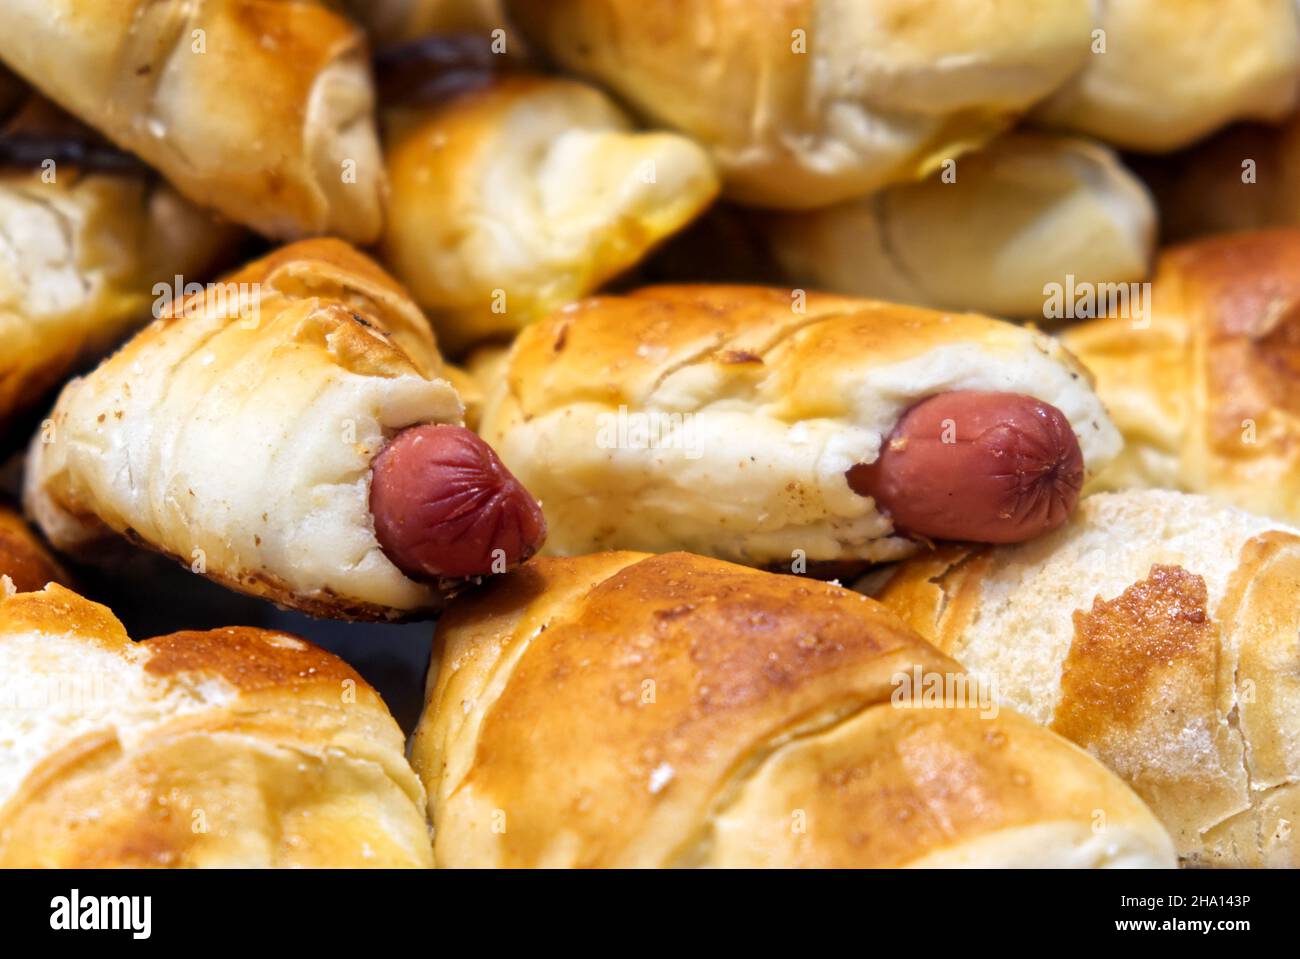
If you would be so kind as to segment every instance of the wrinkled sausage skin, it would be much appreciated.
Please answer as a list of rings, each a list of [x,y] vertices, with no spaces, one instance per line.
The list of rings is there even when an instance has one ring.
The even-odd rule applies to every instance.
[[[543,545],[546,528],[540,506],[481,437],[463,427],[447,425],[419,425],[400,432],[372,462],[370,505],[378,541],[387,557],[408,577],[423,580],[463,578],[502,572],[525,561]]]
[[[850,468],[847,478],[853,491],[873,498],[902,534],[926,538],[997,543],[1019,543],[1060,527],[1074,509],[1084,480],[1084,465],[1079,443],[1066,416],[1051,405],[1023,394],[981,391],[953,391],[932,396],[911,407],[900,418],[875,462]]]

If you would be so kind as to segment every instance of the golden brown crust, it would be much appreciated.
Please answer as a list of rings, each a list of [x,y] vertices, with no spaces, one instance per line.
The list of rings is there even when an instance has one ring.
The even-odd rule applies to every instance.
[[[0,576],[8,576],[18,592],[41,590],[49,581],[67,585],[69,577],[46,548],[16,512],[0,503]]]
[[[356,358],[358,372],[395,374],[406,371],[405,363],[394,366],[393,351],[377,344],[375,334],[389,337],[425,376],[438,376],[443,365],[430,324],[403,288],[373,260],[345,242],[332,238],[317,238],[282,246],[224,278],[223,283],[259,285],[293,299],[316,297],[352,308],[354,327],[344,322],[340,328],[350,334],[355,345],[350,351],[344,343],[340,348]],[[194,298],[173,305],[169,316],[183,315],[182,307],[193,308]]]
[[[1089,747],[1114,735],[1131,736],[1140,713],[1170,674],[1187,666],[1198,684],[1207,677],[1213,684],[1219,635],[1206,610],[1207,593],[1204,579],[1176,566],[1153,566],[1149,578],[1134,584],[1113,600],[1096,599],[1090,611],[1074,611],[1074,639],[1062,669],[1062,695],[1056,707],[1052,728]]]
[[[859,0],[853,3],[800,0],[509,0],[505,8],[528,42],[570,72],[603,83],[651,120],[682,130],[712,150],[726,178],[729,196],[748,205],[812,208],[872,193],[889,183],[915,179],[1005,130],[1025,108],[1066,80],[1087,58],[1090,6],[1077,0],[1047,4],[1012,0],[932,0],[921,8],[909,0]]]
[[[907,561],[883,584],[862,585],[924,636],[979,674],[996,679],[1003,702],[1030,703],[1038,719],[1101,759],[1145,799],[1170,831],[1185,862],[1247,866],[1300,864],[1300,848],[1285,825],[1300,775],[1300,601],[1300,536],[1290,529],[1197,498],[1162,491],[1088,496],[1067,528],[1042,542],[1023,547],[948,552]]]
[[[884,366],[924,353],[930,348],[968,340],[1009,352],[1024,349],[1021,330],[976,314],[946,313],[875,301],[771,287],[716,285],[670,285],[644,288],[623,296],[595,296],[558,311],[522,334],[515,347],[508,375],[512,392],[529,415],[587,399],[614,404],[639,402],[661,378],[683,363],[703,359],[713,364],[739,388],[775,374],[781,381],[770,390],[787,399],[780,414],[791,418],[839,414],[850,399],[827,389],[828,378],[851,367]],[[769,355],[780,346],[780,364],[772,367]]]
[[[419,823],[413,816],[407,836],[383,817],[408,815],[409,800],[376,764],[341,771],[341,764],[289,744],[252,751],[230,736],[182,732],[152,743],[147,750],[131,750],[109,731],[89,735],[59,752],[24,784],[23,791],[0,810],[0,866],[11,868],[174,868],[213,867],[408,868],[428,865],[428,856],[417,846]]]
[[[978,611],[978,604],[975,600],[982,572],[987,568],[990,549],[962,544],[942,544],[935,549],[920,554],[891,571],[884,580],[866,591],[900,617],[911,628],[942,651],[951,654],[964,631]]]
[[[243,692],[318,683],[336,685],[349,681],[372,692],[359,675],[343,660],[295,637],[252,627],[230,627],[208,631],[182,631],[143,641],[150,654],[144,668],[147,672],[161,676],[199,671],[220,677]]]
[[[7,676],[37,692],[72,689],[54,702],[47,723],[24,723],[24,702],[0,715],[0,735],[17,744],[17,760],[0,775],[0,867],[328,866],[425,866],[432,862],[419,785],[404,757],[402,735],[379,696],[345,662],[293,636],[252,628],[177,633],[134,644],[109,611],[53,584],[45,590],[0,598],[0,660]]]
[[[1271,231],[1214,239],[1173,251],[1165,260],[1164,271],[1177,276],[1184,309],[1192,322],[1199,323],[1204,352],[1207,423],[1212,453],[1228,458],[1252,455],[1243,449],[1242,422],[1252,418],[1261,424],[1281,416],[1290,428],[1271,453],[1292,460],[1300,454],[1300,231]]]
[[[431,670],[427,705],[412,747],[413,762],[428,786],[440,865],[490,865],[899,865],[1020,827],[1085,821],[1100,802],[1123,821],[1147,816],[1127,790],[1043,731],[1014,718],[955,716],[941,698],[932,715],[898,707],[901,675],[958,675],[960,668],[870,600],[829,584],[761,572],[689,554],[607,553],[567,559],[540,558],[452,604],[439,626],[443,646]],[[1006,759],[1021,749],[1072,771],[1034,784],[1030,764]],[[786,841],[793,809],[802,809],[817,828],[793,849]],[[1072,777],[1069,799],[1056,806],[1043,797]],[[1011,751],[994,755],[1010,739]]]
[[[1172,487],[1206,493],[1246,509],[1294,521],[1300,520],[1300,229],[1277,229],[1221,236],[1168,250],[1160,259],[1150,298],[1149,318],[1122,316],[1092,321],[1064,333],[1065,344],[1094,372],[1098,391],[1129,443],[1115,468],[1100,478],[1107,489],[1134,486]]]
[[[121,624],[106,607],[89,601],[56,583],[51,583],[39,591],[18,593],[7,598],[0,598],[4,627],[10,631],[28,631],[40,633],[74,632],[88,642],[111,651],[117,650],[131,642]]]
[[[328,232],[362,243],[374,241],[381,228],[384,184],[373,118],[373,96],[362,30],[326,3],[316,0],[270,3],[253,0],[211,0],[190,4],[159,4],[138,0],[22,0],[0,8],[0,51],[8,64],[55,101],[161,171],[187,198],[283,240]]]
[[[1234,630],[1236,653],[1234,684],[1240,687],[1238,723],[1248,743],[1247,759],[1252,786],[1259,789],[1273,789],[1289,782],[1300,781],[1300,751],[1297,747],[1300,718],[1294,707],[1300,698],[1300,617],[1300,537],[1281,531],[1263,534],[1250,540],[1242,549],[1239,564],[1230,581],[1218,615],[1223,625]]]
[[[707,154],[691,140],[676,134],[634,129],[630,115],[599,89],[567,78],[536,75],[510,75],[486,79],[474,87],[436,100],[392,108],[385,116],[386,161],[393,197],[381,248],[383,258],[432,318],[446,347],[454,354],[488,340],[508,337],[531,322],[599,288],[637,263],[658,243],[693,219],[717,194],[717,179]],[[655,170],[653,177],[636,175],[638,170]]]
[[[1179,567],[1156,565],[1147,579],[1133,584],[1112,600],[1095,599],[1091,610],[1074,612],[1074,638],[1064,662],[1052,728],[1102,759],[1160,813],[1165,824],[1184,846],[1194,843],[1203,822],[1236,813],[1247,784],[1243,768],[1243,747],[1240,735],[1220,720],[1221,681],[1232,682],[1231,672],[1223,676],[1220,626],[1208,615],[1205,580]],[[1199,742],[1194,762],[1168,762],[1152,751],[1160,744],[1176,744],[1180,738]]]
[[[722,840],[737,866],[780,865],[801,868],[891,868],[918,864],[919,856],[934,855],[919,865],[984,865],[997,860],[995,851],[947,854],[981,838],[995,846],[1021,827],[1029,830],[1053,821],[1102,828],[1106,816],[1122,817],[1141,807],[1117,779],[1096,776],[1096,768],[1029,721],[1009,711],[992,721],[973,708],[898,710],[881,704],[863,712],[821,736],[797,740],[779,751],[745,787],[743,797],[728,810],[727,817],[741,820],[736,830],[724,829]],[[1053,860],[1050,852],[1028,863],[1059,865],[1094,865],[1083,858]],[[1046,829],[1035,841],[1046,844],[1056,838]]]

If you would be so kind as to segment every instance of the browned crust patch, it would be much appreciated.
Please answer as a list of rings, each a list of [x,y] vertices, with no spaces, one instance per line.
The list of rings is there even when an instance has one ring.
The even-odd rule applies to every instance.
[[[1053,719],[1053,728],[1077,742],[1088,743],[1139,723],[1148,691],[1164,671],[1181,664],[1217,660],[1218,629],[1206,612],[1207,592],[1204,579],[1177,566],[1154,565],[1147,579],[1133,584],[1113,600],[1095,599],[1091,610],[1074,612],[1074,639],[1064,663],[1061,684],[1062,694]]]
[[[1166,266],[1186,288],[1184,296],[1191,312],[1201,311],[1207,395],[1212,402],[1207,410],[1210,443],[1220,454],[1236,457],[1277,454],[1280,441],[1291,454],[1300,446],[1300,435],[1294,434],[1294,419],[1300,416],[1300,262],[1300,231],[1271,230],[1215,238],[1180,248],[1169,255]],[[1243,420],[1257,420],[1261,431],[1280,414],[1291,426],[1290,430],[1270,431],[1269,444],[1242,444]]]
[[[41,590],[49,581],[67,585],[68,581],[67,575],[33,533],[13,511],[0,505],[0,575],[8,575],[19,592]]]
[[[1249,805],[1242,736],[1221,708],[1227,671],[1221,669],[1221,630],[1208,613],[1206,581],[1179,566],[1153,565],[1146,579],[1132,584],[1113,600],[1095,599],[1091,609],[1074,612],[1074,638],[1063,665],[1060,697],[1051,725],[1054,730],[1088,749],[1129,783],[1150,804],[1172,835],[1181,855],[1193,854],[1202,847],[1204,831]]]
[[[143,641],[151,655],[145,666],[146,672],[162,677],[192,672],[218,675],[240,690],[246,692],[268,688],[312,684],[337,684],[349,679],[362,688],[369,689],[363,678],[341,659],[297,637],[252,627],[229,627],[210,631],[182,631]]]
[[[0,597],[0,627],[6,633],[32,632],[56,635],[75,635],[109,650],[117,650],[131,642],[123,626],[108,608],[88,600],[53,582],[41,591],[18,593],[6,599]]]

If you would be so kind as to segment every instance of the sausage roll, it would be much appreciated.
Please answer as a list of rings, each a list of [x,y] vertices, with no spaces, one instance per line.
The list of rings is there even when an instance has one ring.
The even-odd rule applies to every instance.
[[[455,353],[478,340],[510,334],[564,304],[588,294],[641,259],[654,245],[686,224],[711,202],[719,187],[709,156],[691,141],[676,134],[633,131],[627,115],[600,91],[579,82],[535,76],[503,77],[435,104],[393,109],[388,115],[386,143],[393,202],[382,249],[385,261],[434,319],[442,345]]]
[[[483,365],[495,378],[485,402],[479,431],[545,507],[552,553],[578,554],[606,549],[685,550],[760,566],[811,561],[888,560],[908,554],[927,538],[1018,541],[1059,525],[1072,508],[1085,476],[1105,465],[1119,450],[1120,440],[1081,367],[1055,341],[1031,330],[973,314],[948,314],[878,302],[760,287],[667,286],[580,301],[523,331],[505,360]]]
[[[1044,318],[1048,285],[1078,284],[1127,283],[1145,279],[1154,247],[1156,219],[1154,205],[1142,182],[1126,170],[1112,151],[1085,140],[1014,133],[921,182],[894,186],[873,195],[819,210],[755,217],[788,281],[836,292],[948,309],[968,309],[1000,315]]]
[[[93,372],[68,384],[29,452],[25,504],[56,548],[89,556],[109,533],[121,534],[234,588],[313,614],[341,618],[390,619],[427,615],[469,578],[505,570],[534,552],[545,532],[539,507],[482,441],[463,427],[460,397],[445,377],[432,335],[420,311],[375,264],[338,240],[312,240],[285,247],[174,307]]]
[[[17,512],[0,501],[0,585],[7,580],[9,591],[35,591],[52,582],[66,585],[68,581],[66,573]]]
[[[884,585],[872,583],[881,600],[998,692],[1002,701],[1086,748],[1133,786],[1170,830],[1183,860],[1195,865],[1300,866],[1300,721],[1300,531],[1196,496],[1168,491],[1129,491],[1088,496],[1067,526],[1031,544],[994,548],[951,546],[903,564]]]
[[[383,174],[373,117],[373,93],[362,30],[318,0],[200,0],[190,3],[155,3],[144,0],[7,0],[0,8],[0,58],[53,100],[162,172],[186,197],[275,238],[329,232],[364,244],[377,239],[382,224]]]
[[[295,637],[250,627],[178,633],[134,644],[109,610],[55,584],[41,591],[0,595],[0,738],[7,746],[0,754],[0,867],[422,867],[432,865],[422,786],[405,760],[403,735],[377,693],[343,661]]]
[[[529,43],[572,72],[604,83],[654,122],[680,129],[709,148],[722,171],[728,195],[743,203],[784,208],[813,208],[861,196],[889,184],[924,176],[945,160],[988,140],[1081,67],[1087,57],[1091,12],[1088,0],[937,0],[919,17],[912,0],[696,0],[508,0],[507,8]]]
[[[149,317],[154,283],[172,285],[174,276],[203,276],[233,243],[237,231],[214,221],[121,152],[105,149],[97,138],[36,98],[27,98],[8,121],[0,121],[0,434],[16,413],[32,406],[84,357],[102,351]]]
[[[428,791],[439,867],[626,867],[1167,866],[1173,864],[1172,844],[1149,811],[1120,781],[1074,747],[1009,710],[982,709],[959,689],[961,669],[869,599],[837,587],[748,569],[688,554],[606,553],[571,559],[541,558],[454,603],[441,622],[426,706],[413,742],[412,760]]]
[[[1217,0],[1127,0],[1099,4],[1100,20],[1092,40],[1093,55],[1086,66],[1034,112],[1035,119],[1047,125],[1093,135],[1130,150],[1165,151],[1182,147],[1239,118],[1279,120],[1296,101],[1296,75],[1300,67],[1300,17],[1294,0],[1238,0],[1227,6]]]
[[[1149,299],[1138,313],[1133,307],[1065,331],[1063,342],[1096,376],[1097,390],[1127,441],[1121,456],[1098,479],[1099,488],[1162,487],[1204,493],[1252,511],[1300,523],[1300,240],[1300,230],[1279,230],[1218,237],[1170,250],[1161,257]]]

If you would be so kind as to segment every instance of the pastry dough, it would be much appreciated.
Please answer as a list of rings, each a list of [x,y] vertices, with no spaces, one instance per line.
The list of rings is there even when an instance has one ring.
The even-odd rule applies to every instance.
[[[666,0],[508,0],[506,8],[528,41],[571,72],[602,82],[654,122],[680,129],[709,148],[723,173],[728,196],[745,203],[786,208],[812,208],[860,196],[892,183],[917,178],[1007,128],[1024,110],[1065,81],[1087,59],[1091,13],[1088,0],[937,0],[920,10],[912,0]]]
[[[677,134],[633,131],[627,115],[599,90],[575,81],[534,76],[503,77],[434,105],[392,109],[386,119],[387,162],[393,201],[382,249],[383,258],[432,317],[444,347],[453,353],[488,337],[508,335],[566,303],[586,295],[639,261],[654,245],[686,224],[713,200],[719,185],[706,152]]]
[[[1127,780],[1167,826],[1186,862],[1199,865],[1300,866],[1300,729],[1300,530],[1190,495],[1166,491],[1133,491],[1087,497],[1066,527],[1024,546],[981,550],[953,546],[905,563],[876,594],[918,631],[997,688],[1003,702],[1082,745]]]
[[[607,549],[686,550],[755,565],[842,560],[889,561],[910,553],[916,544],[897,535],[872,500],[851,490],[845,472],[856,464],[872,462],[902,412],[927,396],[953,390],[989,390],[1028,394],[1059,409],[1076,433],[1087,471],[1097,471],[1119,452],[1120,440],[1081,368],[1056,342],[1031,330],[972,314],[947,314],[878,302],[760,287],[666,286],[581,301],[524,330],[505,361],[480,366],[496,379],[489,389],[479,430],[546,510],[549,552],[570,555]]]
[[[149,318],[155,282],[171,287],[177,274],[189,281],[204,276],[233,243],[237,230],[218,223],[142,170],[102,172],[56,161],[54,166],[30,170],[0,169],[0,432],[16,412],[31,407],[81,359],[102,351]],[[44,102],[30,98],[15,116],[0,125],[0,138],[40,133],[79,143],[94,142],[94,136],[54,114]]]
[[[1156,212],[1148,191],[1110,150],[1085,140],[1020,133],[1000,138],[985,149],[962,157],[948,172],[938,171],[920,183],[895,185],[874,195],[819,210],[756,217],[788,282],[849,295],[869,296],[918,305],[1044,319],[1049,285],[1131,283],[1146,279],[1155,242]]]
[[[0,501],[0,584],[8,581],[7,590],[26,591],[39,590],[52,581],[67,585],[67,574],[17,513]],[[0,592],[4,592],[6,586],[0,585]]]
[[[45,428],[32,440],[26,484],[25,505],[56,548],[86,555],[109,533],[123,534],[236,589],[325,617],[394,618],[428,614],[440,604],[445,584],[414,582],[393,565],[378,544],[369,508],[370,462],[387,439],[408,425],[459,423],[464,412],[454,387],[440,376],[441,361],[426,321],[404,292],[371,261],[338,240],[312,240],[286,247],[232,275],[209,293],[191,298],[148,327],[98,369],[66,386]]]
[[[330,232],[363,244],[377,239],[383,216],[384,180],[373,116],[373,93],[362,30],[317,0],[195,0],[189,3],[155,3],[144,0],[7,0],[0,8],[0,59],[57,103],[160,170],[186,197],[275,238]]]
[[[1219,0],[1116,0],[1101,5],[1089,64],[1035,111],[1033,118],[1052,127],[1093,135],[1130,150],[1165,151],[1183,147],[1235,119],[1279,120],[1295,103],[1297,73],[1300,69],[1300,20],[1294,0],[1236,0],[1226,5]]]
[[[907,683],[962,679],[961,670],[876,604],[844,589],[795,577],[773,575],[687,554],[606,553],[571,559],[538,559],[454,603],[439,624],[440,647],[430,672],[427,704],[412,745],[412,762],[427,786],[437,865],[456,867],[618,867],[1171,866],[1171,842],[1142,803],[1099,763],[1009,710],[990,713],[957,696],[910,699]]]
[[[1204,493],[1252,511],[1300,523],[1300,402],[1297,398],[1297,338],[1300,334],[1300,230],[1288,229],[1219,237],[1169,250],[1161,258],[1150,295],[1141,315],[1125,312],[1067,329],[1062,342],[1095,374],[1098,393],[1127,440],[1121,456],[1098,479],[1097,488],[1162,487]]]
[[[343,661],[297,638],[251,627],[179,633],[134,644],[109,610],[53,584],[44,590],[0,597],[0,742],[0,867],[424,867],[432,864],[422,787],[406,761],[402,734],[377,693]]]

